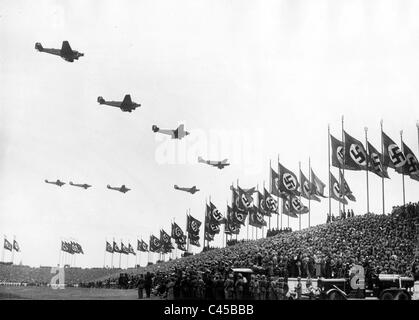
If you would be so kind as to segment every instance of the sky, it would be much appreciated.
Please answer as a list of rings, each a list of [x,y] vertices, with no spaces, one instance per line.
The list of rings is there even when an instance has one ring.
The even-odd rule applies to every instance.
[[[14,254],[14,262],[34,266],[50,266],[59,263],[60,240],[67,239],[78,241],[86,252],[72,262],[81,267],[99,267],[110,264],[110,255],[104,256],[105,240],[130,242],[135,246],[137,237],[148,241],[150,234],[158,235],[161,228],[169,232],[173,220],[185,229],[187,211],[202,221],[204,217],[205,202],[210,199],[224,213],[231,198],[230,185],[234,182],[245,188],[269,186],[269,162],[277,169],[277,160],[297,174],[300,166],[308,177],[309,158],[314,172],[326,183],[328,179],[328,123],[335,137],[341,137],[341,120],[344,115],[344,130],[364,142],[364,128],[368,127],[368,140],[380,150],[380,119],[386,133],[399,144],[402,129],[404,142],[418,154],[419,92],[419,3],[415,1],[272,0],[262,1],[236,0],[217,1],[201,0],[106,1],[0,0],[0,234],[18,241],[22,252]],[[345,177],[357,200],[348,206],[358,215],[366,212],[366,172],[345,171]],[[40,41],[45,48],[60,48],[63,40],[68,40],[73,49],[86,54],[72,64],[58,57],[35,51],[34,44]],[[402,176],[389,169],[391,179],[385,182],[385,211],[402,202]],[[98,95],[110,100],[122,100],[126,93],[143,106],[130,113],[97,104]],[[370,173],[370,212],[382,212],[381,179]],[[152,125],[172,129],[182,123],[191,134],[181,141],[151,132]],[[311,225],[326,222],[329,202],[311,203]],[[419,183],[405,178],[406,201],[418,201]],[[197,162],[198,156],[215,160],[229,159],[232,165],[221,170]],[[87,190],[65,185],[61,188],[44,183],[45,179],[94,185]],[[189,187],[195,185],[201,190],[194,195],[174,190],[173,184]],[[143,254],[128,261],[129,265],[155,260],[157,256]],[[125,194],[106,189],[107,184],[118,186],[124,184],[132,190]],[[289,224],[295,231],[299,226],[298,219],[290,219]],[[308,226],[308,214],[300,219],[303,229]],[[332,212],[337,213],[340,206],[332,199]],[[221,246],[222,238],[220,233],[212,245]],[[11,261],[10,252],[4,252],[3,261]],[[245,227],[238,238],[247,238]],[[289,225],[285,215],[282,224]],[[195,253],[202,249],[191,247]]]

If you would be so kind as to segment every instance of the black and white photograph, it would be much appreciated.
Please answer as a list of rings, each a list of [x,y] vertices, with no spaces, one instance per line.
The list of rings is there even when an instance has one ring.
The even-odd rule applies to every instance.
[[[121,0],[0,0],[0,233],[1,239],[0,300],[133,300],[138,307],[159,302],[152,311],[157,318],[182,316],[193,318],[233,315],[258,316],[261,300],[276,310],[285,304],[318,303],[322,300],[366,301],[419,299],[419,1],[410,0]]]

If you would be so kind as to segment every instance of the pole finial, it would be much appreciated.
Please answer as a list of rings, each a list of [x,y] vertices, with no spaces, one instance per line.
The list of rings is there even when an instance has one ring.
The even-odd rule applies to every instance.
[[[419,119],[416,123],[417,128],[419,129]]]
[[[368,127],[365,126],[364,129],[365,133],[369,132],[368,131]]]

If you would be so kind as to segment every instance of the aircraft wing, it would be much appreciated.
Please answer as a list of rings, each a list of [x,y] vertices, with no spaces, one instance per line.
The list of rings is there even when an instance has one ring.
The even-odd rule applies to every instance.
[[[60,56],[61,54],[61,50],[57,49],[54,49],[46,48],[41,51],[44,52],[51,54]]]
[[[70,46],[68,41],[63,41],[61,50],[61,54],[67,56],[69,56],[73,54],[73,51]]]

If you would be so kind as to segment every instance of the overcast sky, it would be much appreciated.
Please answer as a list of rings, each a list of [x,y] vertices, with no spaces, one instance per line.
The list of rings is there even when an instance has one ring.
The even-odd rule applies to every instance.
[[[172,218],[185,228],[186,212],[190,207],[193,216],[203,221],[206,198],[210,198],[223,213],[231,196],[229,186],[238,179],[241,187],[269,185],[269,160],[275,168],[278,155],[282,164],[297,173],[300,160],[304,172],[308,177],[308,158],[317,175],[327,183],[327,124],[336,138],[341,136],[341,115],[345,117],[345,131],[364,142],[364,126],[368,127],[369,141],[380,150],[380,119],[384,120],[384,130],[395,142],[400,143],[400,129],[407,145],[418,154],[417,128],[419,97],[419,3],[415,1],[297,1],[198,0],[78,1],[38,1],[0,0],[0,235],[16,236],[23,253],[15,255],[15,262],[36,266],[57,264],[61,238],[77,239],[87,254],[77,257],[77,266],[102,266],[105,240],[130,240],[134,246],[138,235],[146,240],[162,228],[169,232]],[[365,172],[344,172],[357,201],[349,206],[357,215],[366,212]],[[68,40],[73,49],[86,54],[74,63],[34,50],[35,41],[49,48],[60,48],[63,40]],[[386,208],[402,203],[402,176],[389,169],[391,180],[386,180]],[[127,92],[142,107],[129,114],[115,108],[99,105],[96,100],[99,95],[110,100],[121,100]],[[153,123],[162,128],[176,128],[182,122],[191,135],[180,141],[167,139],[151,131]],[[381,214],[381,179],[370,173],[370,210]],[[312,204],[311,223],[325,223],[328,199]],[[214,160],[229,159],[233,164],[222,171],[196,162],[198,155]],[[93,188],[86,190],[65,185],[61,188],[44,183],[44,179],[93,184]],[[406,201],[418,201],[419,183],[406,177]],[[196,186],[202,190],[194,195],[173,190],[174,183],[180,186]],[[118,186],[124,184],[132,190],[125,194],[106,189],[107,184]],[[298,220],[291,219],[290,226],[298,230]],[[332,200],[332,211],[337,214],[338,204]],[[214,244],[221,245],[222,236],[218,235]],[[302,227],[308,226],[306,214],[302,220]],[[146,263],[147,255],[141,255],[141,264]],[[246,237],[245,227],[238,238]],[[331,170],[337,176],[337,168]]]

